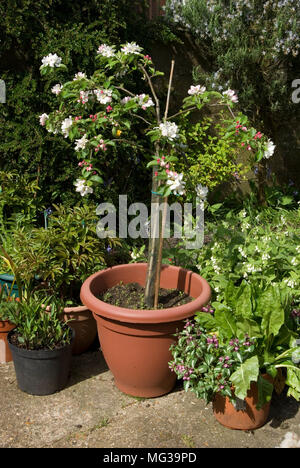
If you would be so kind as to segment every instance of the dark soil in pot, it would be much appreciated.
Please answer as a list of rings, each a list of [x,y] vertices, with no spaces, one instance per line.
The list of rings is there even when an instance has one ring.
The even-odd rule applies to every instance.
[[[10,335],[10,343],[18,348],[26,350],[27,349],[30,351],[24,344],[20,342],[18,338],[21,336],[16,329]],[[51,349],[49,347],[45,347],[41,346],[37,348],[34,348],[34,351],[47,350],[45,351],[58,350],[65,347],[69,345],[69,343],[63,342],[59,342],[54,345]],[[72,336],[72,332],[70,330],[70,336]]]
[[[109,304],[130,309],[148,309],[144,302],[145,288],[137,283],[132,283],[124,284],[120,283],[99,295],[99,299]],[[194,299],[178,289],[166,289],[162,288],[159,290],[158,303],[158,309],[163,309],[182,305],[190,302]]]

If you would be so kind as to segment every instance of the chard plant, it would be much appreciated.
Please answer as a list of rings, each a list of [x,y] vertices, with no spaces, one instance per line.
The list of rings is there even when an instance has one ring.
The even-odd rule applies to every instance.
[[[173,361],[169,365],[183,381],[185,390],[191,389],[199,397],[211,402],[217,392],[235,401],[244,400],[252,382],[257,382],[259,399],[258,406],[260,407],[271,399],[273,388],[280,392],[284,385],[288,386],[288,396],[292,396],[299,401],[300,397],[300,376],[298,336],[296,327],[290,312],[289,299],[284,290],[280,290],[277,286],[258,284],[249,284],[244,280],[240,286],[236,286],[230,281],[227,286],[224,300],[220,302],[213,302],[209,312],[207,310],[196,313],[195,320],[187,322],[183,331],[178,334],[178,343],[172,346]],[[262,373],[267,373],[274,379],[273,384],[261,377]]]
[[[141,47],[134,42],[123,45],[118,51],[114,45],[101,44],[96,52],[99,66],[91,76],[87,76],[85,72],[80,71],[68,81],[55,83],[51,89],[58,99],[58,109],[49,115],[45,113],[40,115],[40,122],[49,132],[58,133],[72,141],[79,160],[78,169],[81,173],[75,181],[76,189],[83,197],[93,193],[95,184],[102,184],[106,166],[109,162],[109,157],[118,146],[129,152],[134,148],[139,150],[141,154],[146,152],[139,142],[138,135],[147,135],[149,143],[145,156],[148,167],[152,169],[152,179],[151,202],[155,209],[152,215],[148,254],[148,269],[145,292],[145,302],[149,308],[157,307],[157,303],[162,257],[162,242],[164,227],[164,215],[160,216],[159,206],[172,195],[180,197],[190,190],[194,191],[195,187],[190,187],[184,173],[177,170],[182,153],[182,144],[185,140],[181,127],[185,122],[185,128],[191,113],[200,110],[206,106],[217,106],[228,111],[222,123],[226,130],[223,137],[236,147],[246,146],[253,162],[270,157],[274,151],[274,144],[267,136],[256,130],[249,124],[247,117],[239,113],[235,115],[232,109],[238,99],[234,91],[228,89],[222,93],[210,91],[200,84],[190,86],[179,110],[173,114],[169,112],[174,69],[174,61],[172,61],[166,96],[162,98],[154,81],[163,74],[157,71],[150,56],[144,54]],[[51,53],[43,58],[40,70],[42,75],[54,80],[62,79],[62,74],[66,69],[61,57]],[[135,93],[136,85],[144,88],[143,92]]]

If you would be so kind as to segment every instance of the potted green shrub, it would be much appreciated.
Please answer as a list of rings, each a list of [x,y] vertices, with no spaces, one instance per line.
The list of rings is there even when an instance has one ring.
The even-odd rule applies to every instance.
[[[46,395],[54,393],[64,388],[69,377],[72,351],[72,343],[75,333],[66,322],[61,320],[62,305],[52,300],[49,311],[46,310],[45,297],[41,300],[33,296],[21,302],[10,303],[8,314],[11,322],[17,327],[10,331],[8,335],[8,343],[12,354],[18,386],[24,392],[35,395]]]
[[[110,156],[115,155],[116,147],[131,155],[133,150],[144,158],[144,165],[152,169],[152,186],[149,193],[154,210],[152,214],[147,263],[115,266],[105,272],[101,271],[89,277],[84,283],[81,290],[82,302],[92,310],[97,321],[102,350],[119,388],[123,391],[137,396],[154,397],[170,391],[175,383],[168,366],[170,336],[183,325],[183,319],[191,316],[210,298],[210,288],[206,281],[198,275],[179,267],[162,264],[162,253],[165,218],[160,218],[161,205],[166,205],[169,196],[182,197],[189,188],[192,199],[196,186],[185,179],[183,173],[178,173],[179,159],[183,162],[182,151],[188,141],[186,134],[180,130],[182,122],[186,123],[191,112],[200,111],[207,105],[226,109],[228,120],[222,121],[224,140],[234,153],[244,145],[253,156],[252,163],[273,155],[274,145],[268,138],[248,125],[247,117],[241,114],[233,115],[232,106],[239,100],[232,89],[222,93],[211,91],[198,84],[189,88],[180,109],[170,113],[170,97],[173,84],[174,61],[171,62],[170,75],[166,87],[166,95],[161,98],[161,92],[153,82],[164,74],[156,70],[150,56],[144,54],[140,46],[133,42],[125,44],[117,51],[114,45],[101,44],[97,51],[98,67],[90,77],[81,71],[62,84],[62,75],[67,69],[60,56],[51,53],[43,58],[40,69],[58,100],[58,108],[49,115],[45,112],[40,115],[40,122],[50,133],[58,133],[74,142],[74,150],[78,156],[79,175],[75,183],[76,189],[83,197],[87,197],[94,192],[95,185],[104,183],[105,170]],[[135,310],[109,305],[99,299],[99,295],[106,289],[112,288],[121,281],[125,283],[136,282],[145,288],[144,300],[147,310]],[[180,309],[176,307],[162,310],[158,306],[159,287],[166,288],[176,288],[196,299]],[[150,336],[157,336],[157,341],[149,340]],[[189,139],[197,139],[198,132]]]
[[[216,419],[222,424],[233,429],[254,429],[264,424],[267,420],[272,393],[274,387],[279,391],[285,383],[288,387],[288,395],[300,400],[300,368],[295,359],[297,334],[291,313],[290,302],[287,298],[284,289],[280,290],[272,285],[265,286],[253,285],[244,282],[239,286],[229,283],[226,290],[225,300],[221,303],[213,303],[212,313],[202,312],[197,313],[194,319],[187,322],[183,331],[179,332],[177,345],[172,347],[173,359],[169,365],[179,378],[183,379],[185,391],[190,390],[207,402],[213,402],[213,408]]]
[[[118,242],[112,238],[107,241],[98,238],[96,234],[96,216],[94,207],[84,205],[66,209],[62,206],[54,206],[53,211],[49,219],[47,228],[17,229],[13,235],[14,245],[13,256],[17,265],[20,278],[33,290],[38,289],[35,285],[35,277],[39,278],[38,288],[42,289],[47,293],[55,296],[64,302],[64,320],[71,320],[70,325],[76,332],[73,347],[73,354],[79,354],[87,350],[93,342],[97,334],[96,323],[90,310],[80,302],[79,294],[82,282],[88,277],[90,273],[102,269],[107,265],[105,260],[107,246],[114,247]]]

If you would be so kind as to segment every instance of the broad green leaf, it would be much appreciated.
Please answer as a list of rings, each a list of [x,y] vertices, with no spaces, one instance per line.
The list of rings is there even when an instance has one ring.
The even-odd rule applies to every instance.
[[[251,318],[252,316],[252,290],[250,284],[243,282],[240,287],[238,294],[236,298],[235,307],[236,313],[245,317],[247,317]]]
[[[263,405],[271,400],[273,389],[274,388],[272,383],[264,378],[260,375],[259,374],[257,383],[258,385],[258,402],[257,407],[258,409],[262,408]]]
[[[225,291],[225,298],[226,304],[230,307],[234,309],[235,305],[235,297],[237,292],[237,288],[235,286],[233,281],[228,281]]]
[[[236,317],[237,334],[238,338],[242,337],[246,334],[247,334],[251,337],[261,337],[262,335],[260,327],[258,323],[254,320],[247,318],[243,316],[240,315]]]
[[[235,394],[238,398],[243,399],[247,396],[247,392],[250,388],[251,381],[256,381],[259,373],[259,364],[257,356],[253,356],[240,365],[240,367],[231,375],[230,380],[234,386],[235,390]]]
[[[204,312],[200,312],[200,311],[196,313],[195,317],[195,321],[206,329],[209,330],[215,330],[216,328],[216,322],[214,318],[211,314]]]
[[[98,175],[94,175],[88,179],[94,182],[103,183],[103,179],[99,176]]]
[[[281,298],[279,292],[275,292],[275,288],[268,288],[264,294],[264,299],[260,304],[262,316],[261,329],[265,333],[266,339],[270,337],[271,333],[275,336],[277,335],[281,327],[284,323],[285,316],[284,309],[281,304]]]
[[[229,338],[236,336],[236,320],[231,311],[227,308],[223,308],[219,307],[221,308],[216,309],[214,315],[217,327],[219,330],[220,334]]]
[[[300,368],[299,368],[294,365],[289,365],[287,362],[286,366],[287,370],[287,377],[286,381],[287,385],[289,385],[297,389],[298,392],[300,392]]]

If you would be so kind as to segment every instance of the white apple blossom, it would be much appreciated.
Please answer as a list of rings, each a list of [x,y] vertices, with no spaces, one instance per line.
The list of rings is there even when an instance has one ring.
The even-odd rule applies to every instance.
[[[61,130],[65,138],[67,138],[69,134],[69,129],[71,128],[73,121],[71,116],[69,116],[69,117],[63,120],[61,126]]]
[[[274,144],[270,138],[267,143],[266,149],[265,149],[263,157],[267,159],[269,159],[273,154],[276,146]]]
[[[104,89],[96,89],[95,91],[94,89],[94,94],[95,94],[98,101],[102,104],[106,104],[111,102],[112,100],[112,90]]]
[[[76,144],[75,149],[75,151],[80,151],[81,149],[85,149],[86,145],[88,141],[87,137],[86,139],[86,134],[84,134],[82,138],[78,139],[75,140]]]
[[[166,122],[160,124],[159,127],[162,136],[166,137],[171,141],[175,139],[178,135],[177,136],[178,130],[178,126],[173,122],[166,121]]]
[[[141,94],[137,96],[138,102],[138,103],[142,108],[144,110],[149,107],[154,106],[154,104],[151,98],[147,97],[147,95],[145,94]]]
[[[86,185],[85,184],[86,181],[83,179],[77,179],[75,183],[76,189],[77,192],[81,192],[80,193],[82,197],[88,194],[89,193],[93,193],[93,188]]]
[[[193,85],[189,88],[188,93],[188,94],[193,95],[199,95],[203,94],[206,90],[206,87],[204,86],[199,85],[193,86]]]
[[[89,91],[85,91],[81,90],[80,92],[80,96],[77,102],[81,102],[82,104],[86,104],[88,101],[90,92]]]
[[[52,93],[57,95],[60,94],[61,91],[63,87],[61,84],[58,84],[54,85],[51,89],[51,91]]]
[[[76,73],[73,79],[73,81],[79,80],[85,78],[87,78],[86,74],[83,72],[79,72],[77,73]]]
[[[232,102],[237,103],[238,101],[238,96],[234,93],[236,92],[230,89],[226,90],[228,91],[225,91],[221,94],[224,94],[222,95],[230,99]]]
[[[43,57],[42,62],[42,68],[48,66],[53,67],[51,68],[58,67],[62,64],[61,63],[62,59],[56,53],[54,54],[51,53],[47,56]]]
[[[45,113],[41,114],[39,117],[40,125],[45,126],[47,119],[48,121],[49,115]]]
[[[131,100],[133,98],[129,96],[125,96],[120,102],[122,103],[120,104],[125,104]]]
[[[206,186],[202,186],[202,184],[198,184],[196,187],[196,193],[198,197],[202,199],[206,199],[208,192],[208,188]]]
[[[139,54],[142,50],[143,49],[134,42],[130,42],[132,43],[126,43],[121,49],[121,50],[125,55],[134,54]]]
[[[183,175],[182,173],[178,174],[175,172],[170,171],[166,174],[168,175],[168,179],[166,183],[169,187],[174,194],[183,195],[185,192],[184,188],[185,184],[185,182],[181,179],[183,179]]]
[[[99,54],[106,57],[111,57],[115,55],[114,48],[114,46],[109,46],[105,44],[103,44],[98,47],[97,54]]]

